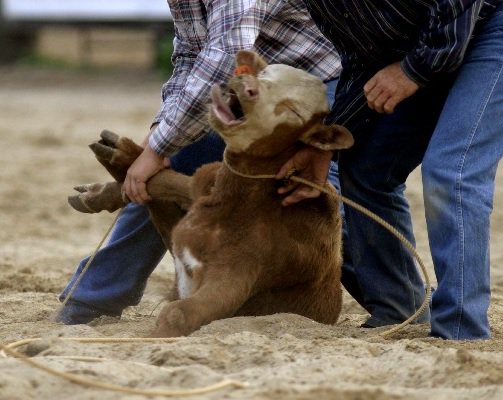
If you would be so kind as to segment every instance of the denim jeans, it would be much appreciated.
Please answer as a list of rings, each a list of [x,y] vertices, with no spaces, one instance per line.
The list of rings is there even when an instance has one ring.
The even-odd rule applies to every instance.
[[[495,176],[498,163],[503,154],[503,5],[478,28],[454,83],[426,152],[422,167],[425,208],[430,247],[438,284],[432,298],[431,335],[449,339],[482,339],[491,336],[487,315],[490,299],[490,260],[489,256],[490,220],[493,204]]]
[[[400,103],[392,114],[379,114],[372,125],[365,131],[355,132],[355,146],[341,153],[339,160],[339,172],[342,194],[370,210],[392,225],[415,245],[409,206],[404,194],[406,177],[420,164],[448,91],[448,81],[422,90]],[[345,206],[345,221],[350,235],[344,246],[345,267],[343,271],[343,282],[347,290],[371,315],[364,325],[374,327],[403,322],[417,310],[425,298],[425,288],[412,254],[397,238],[380,225],[358,211]],[[429,322],[429,309],[419,316],[417,322]],[[345,275],[351,278],[350,282],[345,281]]]
[[[503,15],[501,5],[498,11],[479,27],[458,73],[449,80],[438,82],[400,103],[393,114],[380,116],[373,127],[357,136],[357,144],[339,159],[340,180],[343,194],[365,206],[389,222],[414,244],[409,207],[404,195],[405,181],[411,171],[423,161],[422,167],[426,216],[431,250],[438,282],[431,304],[431,335],[450,339],[476,339],[489,337],[487,310],[489,302],[489,219],[492,208],[495,172],[503,150]],[[424,299],[424,287],[411,255],[397,240],[381,227],[350,208],[345,208],[346,222],[351,240],[346,242],[345,251],[351,258],[353,271],[363,305],[371,315],[367,322],[371,327],[400,322],[412,314]],[[418,322],[426,322],[429,316],[426,311]]]
[[[140,302],[148,278],[167,251],[158,232],[150,221],[147,209],[143,206],[131,203],[126,207],[116,223],[107,243],[96,255],[91,266],[83,277],[66,306],[55,319],[67,324],[77,324],[86,323],[103,314],[119,316],[127,306],[136,305]],[[209,133],[200,140],[183,149],[170,159],[172,169],[190,176],[202,165],[223,159],[224,141],[215,133]],[[64,301],[88,260],[87,258],[82,259],[68,284],[59,297],[60,301]],[[339,187],[337,167],[336,163],[332,163],[328,178],[334,186]],[[330,103],[333,101],[337,80],[327,82],[327,96]]]

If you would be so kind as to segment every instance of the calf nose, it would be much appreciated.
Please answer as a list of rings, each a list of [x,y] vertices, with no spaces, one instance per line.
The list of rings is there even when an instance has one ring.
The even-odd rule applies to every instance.
[[[258,90],[251,88],[252,89],[247,89],[246,92],[247,95],[252,98],[256,97],[258,94]]]
[[[258,88],[254,85],[250,85],[249,83],[245,83],[244,87],[244,91],[247,96],[252,99],[256,98],[258,95]]]

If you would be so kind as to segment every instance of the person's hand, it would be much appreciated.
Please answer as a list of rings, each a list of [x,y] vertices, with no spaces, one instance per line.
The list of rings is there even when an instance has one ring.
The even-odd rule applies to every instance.
[[[123,190],[131,201],[140,204],[144,204],[152,199],[151,198],[146,189],[146,183],[150,177],[151,177],[166,166],[166,162],[164,157],[159,155],[147,145],[141,154],[133,163],[129,168],[123,185]]]
[[[330,162],[332,158],[332,152],[318,149],[314,147],[306,147],[298,152],[282,166],[275,178],[281,179],[288,175],[294,169],[300,172],[298,176],[317,184],[323,186],[327,179]],[[306,198],[314,198],[320,196],[320,191],[309,186],[295,182],[291,182],[288,186],[279,188],[277,193],[282,194],[291,192],[288,196],[283,199],[282,204],[284,206],[292,205]]]
[[[364,86],[364,93],[370,108],[380,113],[392,113],[397,105],[403,100],[415,93],[420,87],[406,75],[401,68],[400,63],[396,62],[382,69],[373,76]]]

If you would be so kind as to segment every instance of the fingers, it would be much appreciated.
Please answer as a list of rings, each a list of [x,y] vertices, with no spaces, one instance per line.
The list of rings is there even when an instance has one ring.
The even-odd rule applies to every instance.
[[[413,94],[418,90],[419,86],[406,75],[401,68],[400,63],[396,62],[387,66],[379,71],[365,84],[363,89],[369,108],[381,113],[393,113],[397,105],[402,101]]]
[[[289,160],[282,166],[276,178],[280,179],[285,177],[289,177],[292,171],[297,171],[298,176],[308,181],[322,185],[326,182],[330,161],[332,157],[332,152],[320,150],[309,146],[299,151]],[[308,198],[319,197],[320,191],[304,184],[290,180],[287,184],[278,189],[278,194],[288,194],[282,201],[282,205],[291,205]]]
[[[133,202],[140,204],[145,204],[151,200],[151,198],[146,189],[146,182],[142,181],[138,178],[128,175],[125,181],[123,186],[123,190],[129,199]]]
[[[144,204],[150,201],[151,198],[146,189],[146,183],[148,179],[164,168],[164,157],[155,153],[148,145],[129,168],[123,185],[124,191],[129,199],[133,202],[140,204]]]
[[[390,114],[394,112],[395,108],[399,101],[400,100],[396,97],[391,96],[393,97],[382,96],[372,103],[370,101],[368,104],[370,108],[378,112],[379,113],[383,113]]]
[[[368,107],[380,113],[392,113],[397,102],[394,94],[390,92],[390,88],[384,87],[379,84],[379,80],[376,78],[372,78],[364,87],[364,91],[367,101]]]
[[[383,106],[383,110],[382,112],[389,114],[393,113],[395,109],[395,108],[402,99],[395,96],[388,98],[384,105]]]
[[[369,107],[379,113],[385,113],[390,114],[394,112],[395,108],[399,102],[403,100],[401,96],[393,94],[389,94],[387,91],[383,91],[377,96],[370,94],[367,99],[367,103]]]
[[[299,187],[288,196],[283,199],[282,204],[284,206],[288,206],[309,198],[316,198],[322,193],[318,190],[309,186],[304,185],[300,185]]]
[[[291,193],[283,199],[281,205],[286,206],[291,205],[299,202],[305,199],[311,198],[315,198],[321,195],[321,192],[316,188],[309,185],[300,183],[297,181],[290,180],[287,185],[283,186],[278,189],[278,194],[282,194]],[[319,186],[323,186],[325,182],[312,182]]]
[[[378,80],[375,75],[374,77],[369,80],[364,86],[363,88],[365,96],[368,98],[369,93],[373,91],[376,87],[378,82]]]
[[[278,194],[284,194],[292,191],[298,187],[299,185],[299,183],[291,180],[288,180],[287,184],[284,185],[278,188]]]
[[[291,173],[291,171],[296,169],[295,162],[295,160],[293,158],[289,160],[281,167],[280,171],[276,174],[276,179],[281,179],[285,177]]]

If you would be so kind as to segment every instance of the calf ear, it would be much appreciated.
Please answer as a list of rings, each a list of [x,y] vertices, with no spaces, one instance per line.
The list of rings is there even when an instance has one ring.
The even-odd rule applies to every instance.
[[[334,124],[332,125],[327,125],[319,124],[313,129],[306,133],[301,139],[301,141],[311,146],[324,150],[337,150],[346,149],[350,147],[355,143],[352,135],[349,130],[342,126]]]
[[[239,66],[244,65],[251,66],[253,70],[257,73],[266,68],[268,63],[256,53],[252,51],[248,50],[242,50],[237,52],[236,57],[236,64],[239,68]]]

